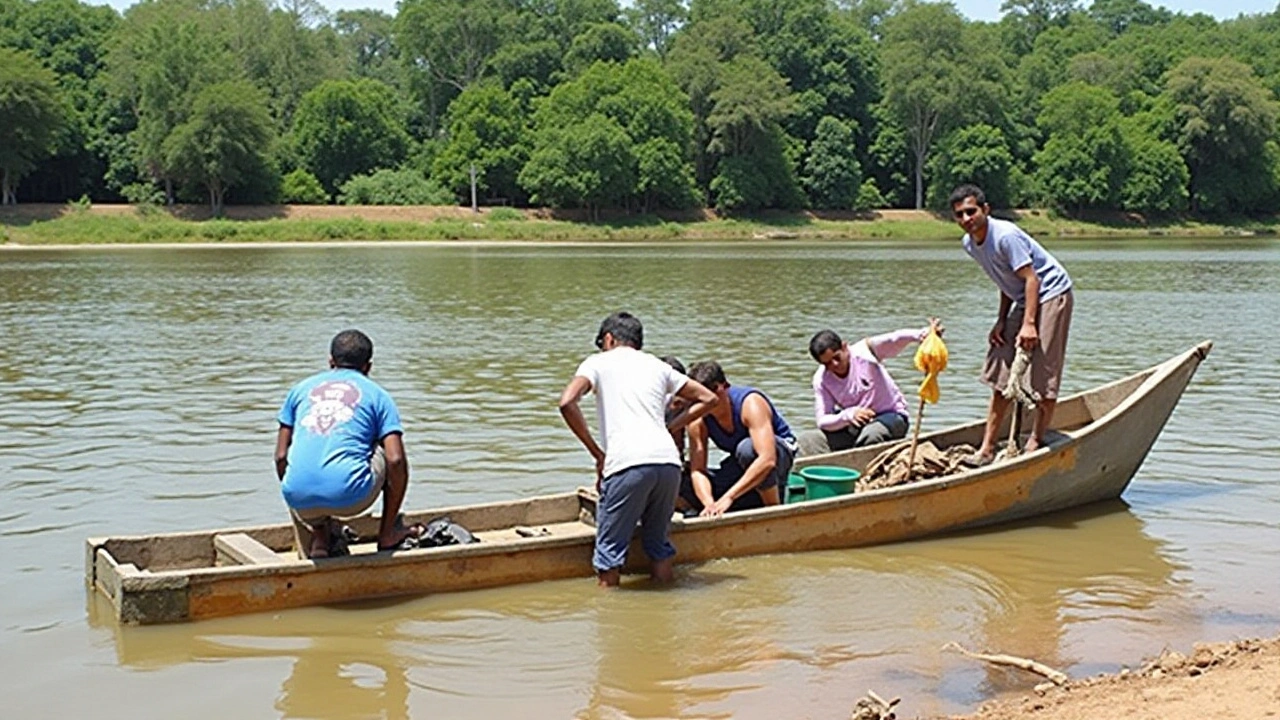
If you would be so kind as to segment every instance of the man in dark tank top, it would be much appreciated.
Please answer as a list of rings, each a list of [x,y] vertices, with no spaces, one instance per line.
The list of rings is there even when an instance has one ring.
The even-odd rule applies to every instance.
[[[778,504],[785,501],[787,481],[797,448],[796,439],[790,427],[765,394],[756,388],[730,385],[720,364],[713,361],[698,362],[689,368],[689,377],[698,381],[718,396],[719,402],[712,412],[688,426],[690,470],[689,482],[681,487],[681,496],[703,516],[716,516],[727,512]],[[728,454],[717,469],[708,471],[707,458],[709,442]]]

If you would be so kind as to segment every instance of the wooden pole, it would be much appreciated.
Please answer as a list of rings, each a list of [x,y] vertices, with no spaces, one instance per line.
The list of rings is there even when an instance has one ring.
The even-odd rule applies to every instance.
[[[476,180],[476,169],[473,162],[470,166],[470,178],[471,204],[473,213],[478,213],[477,191]]]
[[[922,395],[919,404],[915,428],[913,434],[909,452],[909,458],[907,466],[907,480],[910,480],[913,472],[914,458],[916,454],[917,446],[922,423],[925,406],[925,400]]]

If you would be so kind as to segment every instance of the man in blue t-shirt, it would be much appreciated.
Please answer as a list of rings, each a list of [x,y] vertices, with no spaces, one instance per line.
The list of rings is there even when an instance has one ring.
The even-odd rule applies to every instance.
[[[408,465],[402,441],[403,430],[396,405],[385,390],[368,378],[373,350],[371,338],[357,330],[345,330],[334,337],[330,345],[329,370],[304,379],[290,390],[278,414],[279,427],[275,458],[282,494],[292,513],[314,531],[308,554],[311,558],[329,557],[333,519],[357,516],[369,508],[380,494],[383,499],[378,550],[413,548],[425,529],[418,525],[406,528],[396,522],[408,485]]]
[[[962,241],[965,252],[978,263],[1000,290],[998,317],[988,337],[989,348],[981,379],[994,389],[981,446],[969,462],[974,465],[985,465],[994,457],[997,433],[1010,402],[1001,392],[1009,381],[1010,369],[1018,348],[1030,352],[1030,386],[1040,395],[1025,451],[1032,452],[1044,446],[1044,435],[1050,425],[1058,396],[1073,306],[1072,282],[1064,267],[1038,243],[1014,223],[989,217],[990,208],[980,187],[966,184],[956,188],[949,198],[954,217],[965,233]]]
[[[784,503],[788,479],[797,449],[797,441],[788,424],[764,393],[752,387],[730,385],[721,366],[716,361],[702,361],[689,367],[689,377],[714,392],[719,401],[711,412],[689,426],[690,480],[681,490],[685,501],[704,516],[717,516],[726,512],[743,510]],[[709,471],[707,467],[708,443],[712,443],[728,454],[717,469]]]

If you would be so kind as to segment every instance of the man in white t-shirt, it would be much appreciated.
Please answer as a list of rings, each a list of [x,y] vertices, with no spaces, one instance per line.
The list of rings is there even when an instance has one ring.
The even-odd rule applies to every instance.
[[[680,483],[680,458],[672,434],[708,412],[717,401],[715,394],[650,354],[642,352],[644,334],[640,320],[627,312],[614,313],[602,322],[594,344],[602,351],[585,359],[563,391],[558,407],[567,425],[595,459],[599,497],[596,518],[597,532],[593,562],[601,587],[617,587],[635,525],[641,523],[644,550],[651,562],[651,576],[657,581],[670,581],[675,550],[669,539],[669,528]],[[595,391],[600,443],[592,436],[578,403],[583,395]],[[668,422],[664,421],[667,399],[673,395],[689,402],[686,408]]]
[[[595,337],[595,346],[603,350],[583,361],[562,393],[559,405],[564,421],[595,459],[595,486],[600,495],[595,514],[595,570],[601,587],[615,587],[620,581],[629,543],[639,520],[645,553],[650,558],[650,576],[662,583],[672,579],[672,558],[677,554],[668,535],[680,485],[680,456],[671,433],[706,414],[716,403],[716,394],[641,349],[644,345],[644,329],[634,314],[615,313],[606,317]],[[577,402],[593,390],[601,442],[596,442]],[[690,402],[681,413],[666,422],[667,398],[675,396]]]

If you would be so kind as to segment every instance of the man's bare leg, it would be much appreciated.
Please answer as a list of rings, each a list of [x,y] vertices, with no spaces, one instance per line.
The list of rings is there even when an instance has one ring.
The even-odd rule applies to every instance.
[[[669,558],[664,560],[654,561],[651,564],[651,569],[650,576],[653,581],[661,583],[669,583],[674,580],[673,563],[673,559]]]
[[[407,478],[402,475],[398,477],[394,474],[389,474],[384,483],[382,495],[382,513],[380,519],[378,542],[378,548],[389,548],[398,545],[408,536],[409,532],[401,528],[396,528],[396,520],[399,515],[407,489]]]
[[[308,554],[308,558],[327,558],[329,555],[329,541],[330,531],[328,518],[324,518],[310,523],[312,532],[310,547]]]
[[[1032,435],[1025,448],[1025,452],[1031,452],[1044,446],[1044,436],[1050,425],[1056,405],[1056,400],[1042,400],[1037,403],[1036,410],[1033,420]]]
[[[998,392],[993,392],[989,406],[982,442],[977,454],[985,458],[993,457],[995,453],[995,448],[998,441],[998,434],[1000,426],[1007,411],[1011,401]]]
[[[620,583],[620,568],[615,568],[611,569],[598,571],[598,586],[602,588],[609,588],[618,587]]]

